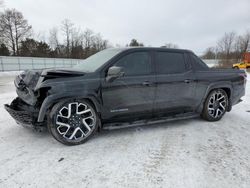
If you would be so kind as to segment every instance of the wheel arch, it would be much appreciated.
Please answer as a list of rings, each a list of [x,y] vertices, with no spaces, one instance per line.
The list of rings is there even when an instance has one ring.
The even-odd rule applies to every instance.
[[[44,121],[47,114],[50,109],[57,103],[62,100],[76,100],[83,99],[87,100],[90,104],[92,104],[95,109],[96,110],[98,114],[100,114],[101,108],[100,102],[96,96],[90,94],[86,94],[84,95],[64,95],[66,96],[58,95],[53,95],[46,97],[42,104],[40,108],[38,117],[37,122],[42,122]]]
[[[227,87],[222,87],[217,89],[222,89],[226,92],[229,99],[231,98],[232,91],[231,88]]]
[[[214,90],[218,89],[222,89],[227,93],[228,97],[228,107],[227,111],[230,111],[232,107],[231,103],[232,93],[232,87],[231,83],[227,82],[219,82],[217,83],[211,84],[208,86],[204,96],[201,103],[198,108],[198,112],[201,113],[203,109],[204,104],[209,94]]]

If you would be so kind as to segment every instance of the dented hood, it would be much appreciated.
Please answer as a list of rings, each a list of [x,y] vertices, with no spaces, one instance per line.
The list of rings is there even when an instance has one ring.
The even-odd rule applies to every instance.
[[[42,77],[51,78],[69,77],[81,76],[85,74],[84,72],[79,71],[72,69],[46,69],[48,70],[44,70],[41,75]]]
[[[22,100],[31,105],[34,105],[37,99],[36,100],[35,94],[36,96],[35,90],[38,83],[40,83],[50,79],[53,79],[65,77],[72,77],[81,76],[85,74],[84,72],[76,71],[72,69],[46,69],[44,70],[28,70],[23,72],[15,78],[14,82],[16,87],[16,91],[18,95]]]
[[[81,76],[85,74],[84,72],[73,70],[75,69],[47,69],[43,70],[27,70],[18,75],[15,80],[15,84],[17,88],[22,88],[27,87],[31,89],[34,89],[40,77],[43,77],[44,79],[45,80],[58,78],[65,77],[72,77]]]

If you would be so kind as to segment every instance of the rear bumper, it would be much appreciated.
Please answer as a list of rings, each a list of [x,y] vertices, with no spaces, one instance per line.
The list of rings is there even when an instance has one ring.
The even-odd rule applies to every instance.
[[[6,104],[4,106],[6,110],[11,116],[13,118],[14,118],[17,123],[25,127],[28,127],[39,131],[45,128],[46,126],[45,127],[44,123],[39,123],[35,120],[37,120],[37,113],[35,109],[33,111],[30,107],[29,110],[26,106],[19,102],[21,100],[17,98],[18,99],[13,100],[11,104],[10,105]]]

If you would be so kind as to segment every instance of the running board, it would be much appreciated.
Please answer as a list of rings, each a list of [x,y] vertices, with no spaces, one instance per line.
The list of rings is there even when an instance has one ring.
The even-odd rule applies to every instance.
[[[110,123],[104,124],[103,128],[102,129],[106,130],[110,130],[126,128],[140,126],[155,124],[163,123],[177,120],[181,120],[193,118],[199,117],[199,114],[195,113],[185,113],[177,115],[168,117],[164,117],[156,119],[148,120],[141,120],[127,123],[127,122]]]

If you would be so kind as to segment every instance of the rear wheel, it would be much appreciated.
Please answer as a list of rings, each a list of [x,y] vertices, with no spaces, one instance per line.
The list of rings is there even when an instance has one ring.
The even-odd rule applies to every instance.
[[[240,67],[237,66],[233,67],[233,69],[240,69],[238,68]]]
[[[66,145],[76,145],[81,144],[88,140],[94,133],[96,131],[99,124],[99,119],[97,114],[94,108],[88,101],[84,100],[70,100],[72,101],[66,100],[68,101],[62,101],[56,104],[52,109],[49,116],[48,121],[48,128],[53,137],[60,142]]]
[[[228,107],[228,97],[226,92],[222,89],[218,89],[211,91],[206,100],[204,105],[202,115],[203,119],[210,121],[216,121],[220,120],[225,113]]]

